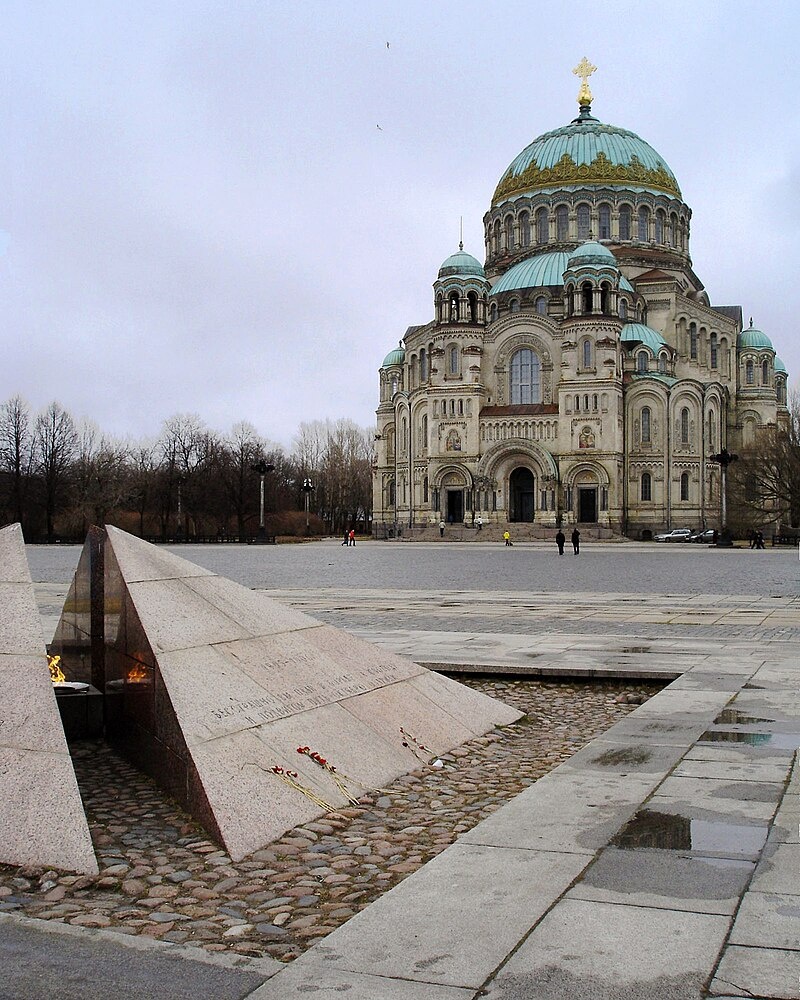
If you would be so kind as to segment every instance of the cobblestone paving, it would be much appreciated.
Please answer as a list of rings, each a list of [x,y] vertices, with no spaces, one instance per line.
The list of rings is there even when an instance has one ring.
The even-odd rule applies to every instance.
[[[608,682],[587,684],[472,678],[465,682],[528,713],[519,723],[481,737],[445,756],[443,769],[422,768],[360,803],[296,828],[275,843],[235,864],[173,801],[163,797],[150,779],[133,769],[102,743],[83,743],[73,748],[73,757],[101,869],[97,878],[0,866],[0,909],[41,919],[200,946],[209,951],[290,960],[446,848],[463,833],[601,733],[656,691],[659,686]]]

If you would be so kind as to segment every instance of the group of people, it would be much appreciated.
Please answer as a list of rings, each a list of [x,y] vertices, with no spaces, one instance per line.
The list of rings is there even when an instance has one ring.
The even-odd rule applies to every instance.
[[[342,544],[342,546],[356,546],[356,540],[355,531],[352,527],[350,530],[345,529]]]
[[[563,555],[566,541],[566,537],[562,529],[560,527],[555,537],[559,555]],[[571,534],[571,540],[573,547],[574,554],[578,555],[580,551],[580,533],[578,529],[574,528]]]
[[[566,536],[560,527],[555,537],[559,555],[563,555],[566,541]],[[580,533],[578,529],[574,528],[571,534],[571,540],[573,547],[574,554],[578,555],[580,551]],[[507,528],[503,534],[505,546],[512,546],[510,533]]]
[[[750,549],[764,549],[765,547],[763,534],[760,530],[751,529],[748,536],[749,538],[749,545]]]

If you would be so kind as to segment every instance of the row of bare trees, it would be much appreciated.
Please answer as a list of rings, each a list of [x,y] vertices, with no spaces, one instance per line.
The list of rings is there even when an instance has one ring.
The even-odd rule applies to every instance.
[[[265,479],[266,530],[269,534],[300,533],[305,529],[303,482],[310,479],[314,487],[310,500],[311,530],[337,532],[351,526],[366,530],[371,516],[371,479],[373,432],[346,419],[301,424],[291,453],[261,437],[250,423],[238,423],[225,435],[208,428],[196,414],[178,414],[165,421],[156,440],[132,442],[114,440],[88,422],[78,422],[56,401],[37,414],[17,395],[0,405],[0,523],[20,521],[27,539],[81,538],[90,524],[113,523],[146,537],[165,538],[234,537],[245,539],[258,533],[260,518],[260,462],[268,467]]]

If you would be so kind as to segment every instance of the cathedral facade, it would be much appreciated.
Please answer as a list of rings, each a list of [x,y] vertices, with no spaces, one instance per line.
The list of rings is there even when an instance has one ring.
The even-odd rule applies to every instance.
[[[433,319],[410,328],[381,365],[374,474],[373,523],[376,534],[434,524],[530,523],[546,528],[578,524],[639,539],[672,527],[723,528],[721,451],[752,448],[760,431],[788,419],[786,373],[767,334],[743,322],[740,306],[714,306],[693,269],[689,247],[691,212],[667,163],[646,141],[630,131],[601,122],[591,114],[591,97],[584,78],[577,119],[539,137],[516,157],[500,179],[485,218],[485,264],[461,248],[443,262],[433,286]]]

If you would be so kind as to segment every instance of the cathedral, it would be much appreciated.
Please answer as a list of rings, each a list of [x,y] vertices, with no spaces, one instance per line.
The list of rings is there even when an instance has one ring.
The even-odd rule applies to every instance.
[[[410,328],[380,366],[372,526],[380,538],[397,531],[414,534],[431,525],[477,526],[527,524],[527,536],[577,524],[600,538],[620,534],[643,540],[670,528],[723,528],[724,453],[753,447],[760,430],[787,421],[787,373],[767,333],[743,323],[740,305],[713,305],[692,264],[689,246],[691,211],[667,162],[643,139],[626,129],[600,122],[592,113],[588,76],[594,69],[585,59],[575,71],[582,79],[577,118],[534,139],[503,172],[484,218],[485,264],[460,248],[443,262],[433,286],[433,319]]]

